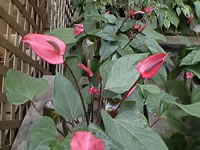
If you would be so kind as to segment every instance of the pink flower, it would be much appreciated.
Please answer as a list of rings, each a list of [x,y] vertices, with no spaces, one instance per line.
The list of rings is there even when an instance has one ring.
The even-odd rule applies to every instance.
[[[66,46],[64,42],[55,37],[46,35],[38,34],[29,34],[24,37],[23,37],[22,41],[30,45],[33,51],[39,56],[46,61],[51,64],[61,64],[65,61],[64,60],[62,55],[64,55],[66,48]]]
[[[142,11],[135,11],[131,8],[130,7],[129,14],[130,18],[134,19],[136,14],[144,14],[144,12]]]
[[[139,30],[141,27],[141,25],[137,24],[135,26],[134,24],[134,29],[137,30]]]
[[[95,95],[99,94],[99,92],[97,88],[93,87],[91,87],[88,91],[89,94],[94,94]]]
[[[191,72],[186,72],[186,78],[188,79],[192,79],[194,76],[195,75]]]
[[[149,7],[144,8],[144,12],[147,14],[151,14],[154,9],[152,6],[147,6]]]
[[[187,24],[189,24],[192,20],[194,16],[192,12],[188,18],[187,16]]]
[[[79,131],[74,133],[70,142],[70,146],[71,150],[103,150],[105,149],[105,145],[103,141],[102,140],[95,137],[91,132],[85,131]]]
[[[106,11],[105,14],[110,14],[110,11]]]
[[[83,64],[78,64],[78,66],[86,72],[88,72],[86,73],[90,76],[88,77],[93,77],[94,75],[94,73],[87,67]]]
[[[167,59],[168,54],[162,53],[158,53],[156,54],[155,54],[144,59],[137,64],[136,68],[139,73],[140,73],[143,78],[151,78],[156,75],[165,61],[166,57]]]
[[[75,36],[77,36],[81,34],[83,31],[84,33],[84,25],[82,24],[74,24],[74,30],[73,31]]]

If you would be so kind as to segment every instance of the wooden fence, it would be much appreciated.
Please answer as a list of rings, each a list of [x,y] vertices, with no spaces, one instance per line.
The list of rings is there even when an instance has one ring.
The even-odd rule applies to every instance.
[[[46,0],[0,0],[0,86],[0,146],[0,150],[10,150],[16,134],[17,130],[19,127],[28,108],[28,106],[26,105],[15,106],[7,103],[4,86],[5,78],[7,72],[9,68],[14,68],[34,77],[40,77],[43,75],[50,75],[49,69],[49,65],[47,62],[43,61],[37,56],[34,53],[28,46],[21,43],[21,38],[28,33],[43,33],[43,28],[47,22],[47,15],[46,11],[47,5]]]

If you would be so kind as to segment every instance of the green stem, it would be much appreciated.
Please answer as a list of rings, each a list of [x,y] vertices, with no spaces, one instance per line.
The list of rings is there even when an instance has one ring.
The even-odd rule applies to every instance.
[[[75,82],[78,92],[80,96],[81,101],[83,109],[85,114],[87,125],[89,125],[89,121],[86,109],[86,106],[85,106],[83,98],[81,92],[78,82],[73,72],[66,62],[65,61],[65,65],[66,67],[69,71],[72,76],[72,77]]]

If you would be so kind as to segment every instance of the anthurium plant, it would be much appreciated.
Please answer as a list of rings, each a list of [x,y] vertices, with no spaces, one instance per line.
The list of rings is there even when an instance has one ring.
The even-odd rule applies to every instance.
[[[48,108],[49,113],[45,113],[41,118],[34,122],[30,130],[28,138],[27,150],[169,150],[198,150],[200,144],[200,140],[197,126],[199,122],[200,112],[200,88],[198,87],[200,75],[198,65],[200,61],[198,56],[199,52],[198,48],[189,41],[183,37],[180,37],[186,45],[179,55],[167,52],[158,44],[157,40],[166,41],[165,36],[152,29],[151,24],[146,16],[151,15],[155,10],[152,6],[136,11],[134,7],[128,7],[128,14],[123,14],[119,17],[108,10],[102,13],[95,7],[93,2],[86,2],[83,15],[84,19],[78,24],[74,24],[74,28],[56,28],[47,35],[37,34],[29,34],[22,38],[22,42],[27,43],[35,53],[50,64],[64,64],[64,74],[55,73],[54,90],[52,104],[52,108]],[[37,97],[47,92],[48,88],[47,80],[40,78],[33,78],[15,70],[11,69],[7,74],[5,83],[6,87],[6,95],[9,102],[18,105],[30,102],[37,112],[37,108],[34,103]],[[154,128],[161,120],[167,123],[169,128],[174,129],[172,133],[163,137]],[[156,119],[152,121],[150,116],[156,116]]]

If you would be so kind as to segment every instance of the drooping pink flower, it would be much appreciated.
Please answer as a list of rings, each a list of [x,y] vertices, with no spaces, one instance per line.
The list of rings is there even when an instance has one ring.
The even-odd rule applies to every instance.
[[[105,149],[105,145],[103,141],[102,140],[95,137],[91,132],[85,131],[79,131],[74,133],[70,142],[70,146],[71,150],[103,150]]]
[[[87,73],[89,77],[93,77],[94,75],[94,73],[87,67],[83,64],[78,64],[78,66],[86,72],[87,72]]]
[[[130,7],[129,13],[129,17],[132,19],[134,19],[136,14],[144,14],[144,12],[142,11],[135,11],[131,8]]]
[[[93,87],[91,87],[90,89],[89,87],[88,93],[90,94],[94,94],[95,95],[99,94],[99,90],[97,88]]]
[[[154,9],[152,6],[147,6],[149,7],[144,8],[144,12],[147,14],[151,14]]]
[[[151,78],[155,76],[158,72],[165,61],[166,57],[167,59],[168,54],[162,53],[159,53],[152,55],[144,59],[137,64],[136,68],[139,73],[140,73],[143,78]]]
[[[186,78],[188,79],[192,79],[194,76],[195,75],[191,72],[186,72]]]
[[[194,16],[192,12],[188,18],[187,16],[187,24],[189,24],[192,20]]]
[[[75,36],[77,36],[84,32],[84,25],[82,24],[74,24],[74,28],[73,31]]]
[[[64,42],[55,37],[46,35],[38,34],[29,34],[24,37],[23,37],[22,41],[25,43],[29,44],[34,52],[39,56],[46,61],[51,64],[61,64],[65,61],[64,60],[62,55],[64,55],[66,48],[66,46]]]

